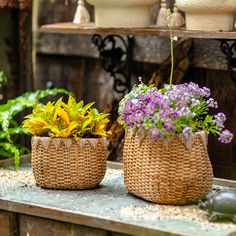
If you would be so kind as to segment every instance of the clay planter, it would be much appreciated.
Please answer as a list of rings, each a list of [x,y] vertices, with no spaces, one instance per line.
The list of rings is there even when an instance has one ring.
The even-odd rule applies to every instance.
[[[151,202],[162,204],[175,205],[180,205],[195,202],[199,200],[208,193],[210,192],[213,180],[213,173],[207,150],[207,135],[203,132],[197,132],[192,139],[186,142],[178,135],[173,136],[168,142],[163,139],[159,139],[155,142],[151,141],[148,135],[140,142],[137,134],[134,135],[130,133],[126,133],[124,148],[124,174],[125,186],[130,193]]]
[[[95,9],[95,23],[97,27],[112,28],[120,28],[141,27],[145,27],[150,25],[150,6],[155,4],[159,2],[159,0],[87,0],[88,3],[94,5]]]
[[[176,3],[179,9],[185,12],[186,20],[186,28],[189,30],[195,30],[216,31],[230,31],[233,29],[234,19],[234,14],[236,11],[236,0],[176,0]]]
[[[107,147],[107,142],[105,138],[95,139],[81,139],[79,142],[72,139],[55,138],[41,137],[32,137],[32,166],[33,172],[37,185],[45,188],[60,189],[88,189],[96,187],[102,180],[106,171]]]

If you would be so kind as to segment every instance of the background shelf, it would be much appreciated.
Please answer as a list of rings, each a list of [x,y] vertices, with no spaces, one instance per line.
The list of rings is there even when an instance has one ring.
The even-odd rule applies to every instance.
[[[101,34],[124,35],[129,35],[152,36],[159,36],[164,37],[169,36],[169,28],[159,28],[152,26],[145,28],[100,28],[96,27],[94,23],[79,25],[69,22],[67,23],[59,23],[40,26],[39,32],[45,32],[67,34]],[[211,39],[236,39],[236,31],[224,32],[217,32],[197,31],[182,29],[173,29],[173,34],[178,37],[202,38]]]

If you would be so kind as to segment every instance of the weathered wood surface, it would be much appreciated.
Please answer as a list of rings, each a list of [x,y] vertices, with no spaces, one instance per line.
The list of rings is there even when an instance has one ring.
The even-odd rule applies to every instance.
[[[102,28],[96,27],[94,23],[80,24],[80,25],[69,22],[59,23],[44,25],[38,30],[41,32],[59,33],[66,34],[101,34],[124,35],[136,35],[147,36],[145,35],[168,37],[170,33],[168,28],[159,28],[154,25],[144,28]],[[210,32],[206,31],[192,30],[187,30],[184,28],[179,29],[173,29],[173,35],[180,37],[200,38],[223,39],[236,39],[236,31],[224,32],[216,32],[212,31]]]
[[[123,175],[121,170],[108,169],[106,176],[99,188],[85,191],[63,191],[43,189],[30,184],[28,186],[22,182],[16,183],[4,183],[0,181],[0,209],[20,213],[19,219],[21,235],[26,235],[27,231],[31,236],[38,235],[65,235],[70,232],[79,232],[83,235],[90,231],[88,227],[92,227],[91,235],[104,235],[104,231],[118,232],[123,234],[140,235],[207,235],[222,236],[227,235],[231,232],[236,230],[236,225],[211,224],[192,220],[188,221],[187,218],[169,217],[155,217],[155,211],[157,211],[156,204],[149,203],[133,196],[127,193],[123,183]],[[137,209],[148,209],[144,212],[148,215],[140,215],[138,210],[134,210]],[[22,167],[26,171],[31,171],[29,167]],[[54,234],[61,231],[66,234]],[[129,212],[132,208],[134,211],[132,214]],[[68,222],[69,224],[63,224],[59,222]],[[31,215],[36,217],[25,216]],[[75,224],[80,226],[72,225],[70,224]]]
[[[236,84],[229,77],[227,72],[223,71],[208,70],[204,70],[196,68],[192,68],[186,76],[186,82],[192,81],[197,83],[201,86],[205,86],[211,89],[211,96],[218,101],[218,105],[219,109],[215,112],[222,112],[226,114],[227,118],[226,122],[225,127],[234,133],[234,138],[230,144],[223,144],[218,141],[218,137],[212,136],[214,135],[209,135],[208,148],[209,156],[211,160],[214,172],[214,176],[221,178],[233,179],[236,180],[236,149],[236,123],[234,122],[236,118],[236,108],[235,110],[236,96],[235,97]]]
[[[18,236],[17,219],[17,214],[13,212],[6,211],[2,211],[0,205],[0,235],[3,236]]]
[[[20,214],[19,217],[19,226],[21,235],[32,236],[58,236],[75,235],[79,235],[84,236],[82,235],[97,236],[106,236],[107,234],[106,230],[97,229],[89,227],[81,226],[73,224],[62,222],[47,219],[43,218]]]
[[[173,69],[173,74],[172,83],[175,84],[180,84],[183,80],[189,68],[190,64],[189,57],[188,55],[192,45],[192,39],[188,38],[189,39],[183,39],[178,42],[173,51],[174,62]],[[163,88],[164,84],[169,84],[170,80],[171,66],[172,63],[171,56],[170,54],[169,57],[164,60],[160,65],[159,69],[155,72],[153,73],[152,77],[149,81],[148,84],[154,84],[158,89]]]
[[[219,143],[216,137],[210,136],[209,139],[209,143],[208,148],[213,166],[215,171],[220,178],[227,178],[236,180],[236,125],[235,121],[236,117],[236,111],[235,107],[236,101],[236,94],[235,92],[236,88],[236,84],[226,76],[228,75],[221,71],[216,72],[212,70],[206,70],[206,75],[207,81],[206,79],[205,85],[211,89],[212,93],[212,97],[216,98],[218,102],[219,106],[219,110],[225,113],[227,117],[226,123],[225,124],[225,128],[230,130],[234,134],[234,138],[231,143],[226,145]]]
[[[0,160],[0,168],[6,168],[12,166],[14,166],[15,160],[14,162],[14,158],[8,158],[10,159]],[[29,155],[23,155],[25,156],[21,156],[20,159],[20,165],[28,163],[30,163],[31,159],[31,156]]]
[[[4,71],[8,79],[7,88],[8,89],[4,88],[4,98],[5,100],[16,96],[22,93],[33,89],[32,67],[31,32],[31,0],[11,1],[3,0],[2,3],[11,4],[6,8],[0,8],[0,51],[1,55],[0,66],[0,70]],[[10,6],[14,3],[18,4],[18,6]],[[28,6],[23,7],[24,3]],[[11,7],[16,8],[18,9],[11,9]]]
[[[104,107],[108,101],[110,101],[112,97],[112,93],[105,91],[112,91],[113,81],[109,77],[106,72],[102,69],[99,61],[95,59],[86,60],[86,58],[78,57],[64,57],[56,56],[52,58],[51,56],[47,55],[38,54],[37,59],[37,63],[35,77],[35,88],[45,88],[48,82],[52,83],[54,87],[62,87],[67,89],[75,93],[78,99],[82,100],[86,103],[91,102],[95,102],[95,105],[101,112]]]
[[[0,8],[14,8],[19,9],[17,8],[22,9],[31,9],[32,5],[32,1],[30,0],[0,0]]]
[[[0,209],[0,235],[3,236],[11,236],[10,227],[11,229],[10,224],[10,214],[12,213],[1,211]]]
[[[98,52],[94,45],[92,45],[91,39],[91,35],[70,34],[44,33],[39,33],[35,35],[36,45],[36,49],[37,53],[41,53],[49,55],[74,56],[83,57],[98,58],[99,56]],[[191,66],[196,67],[220,70],[227,70],[227,62],[224,55],[220,50],[220,41],[215,40],[211,39],[194,39],[192,49],[189,54],[190,58]],[[168,37],[146,36],[135,36],[135,42],[133,52],[133,61],[139,62],[160,64],[162,62],[169,56],[170,50],[169,45],[169,41]]]

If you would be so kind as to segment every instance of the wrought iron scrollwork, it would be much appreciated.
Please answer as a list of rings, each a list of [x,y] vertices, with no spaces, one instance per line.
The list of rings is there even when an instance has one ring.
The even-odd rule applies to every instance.
[[[221,43],[220,47],[222,52],[223,52],[226,57],[227,61],[227,64],[228,70],[233,81],[236,82],[236,41],[230,43],[229,44],[227,40],[222,40]]]
[[[131,68],[133,41],[133,36],[127,36],[127,41],[122,37],[118,35],[109,35],[102,38],[100,35],[96,34],[92,38],[92,42],[97,48],[99,52],[102,66],[105,71],[109,72],[111,77],[114,81],[113,87],[116,92],[124,95],[128,91],[130,91],[131,87]]]

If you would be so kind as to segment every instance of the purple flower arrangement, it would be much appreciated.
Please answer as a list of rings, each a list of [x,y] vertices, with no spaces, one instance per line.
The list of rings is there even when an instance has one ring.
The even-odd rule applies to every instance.
[[[204,131],[219,136],[218,140],[222,143],[230,143],[234,135],[229,131],[224,129],[224,124],[227,117],[222,113],[218,113],[214,115],[210,115],[210,110],[218,108],[217,102],[211,97],[211,93],[209,89],[205,87],[201,88],[196,84],[192,82],[178,85],[165,85],[164,88],[159,90],[152,85],[148,86],[142,83],[133,87],[132,91],[121,100],[119,106],[119,121],[125,129],[131,129],[135,131],[142,129],[149,133],[150,138],[153,142],[162,137],[167,138],[174,134],[181,134],[186,138],[191,137],[195,132]]]

